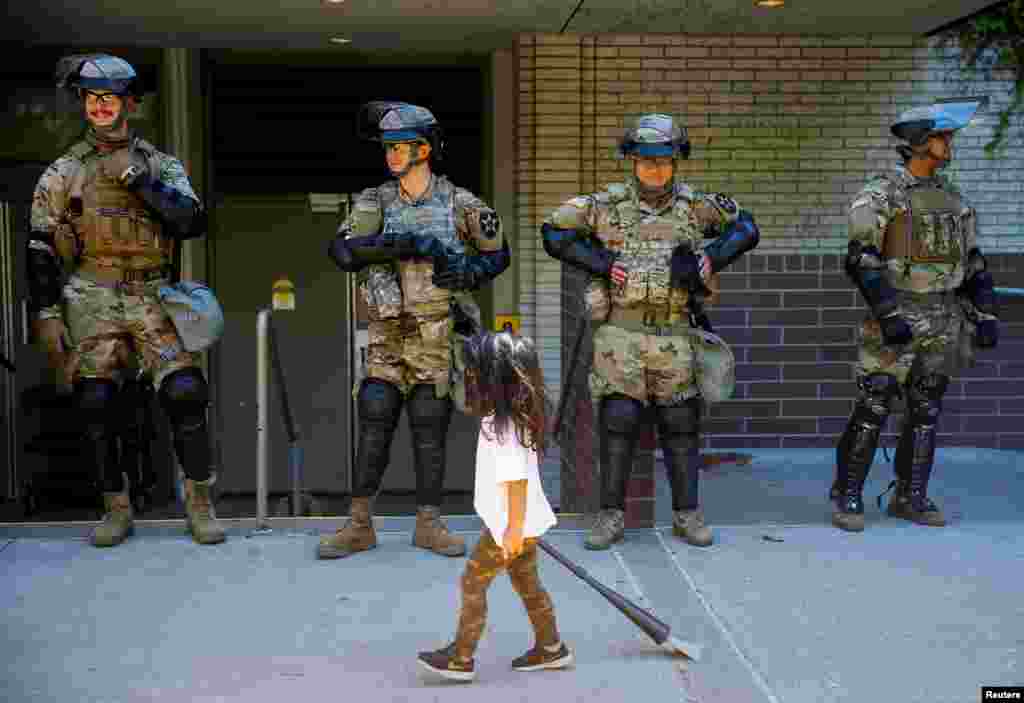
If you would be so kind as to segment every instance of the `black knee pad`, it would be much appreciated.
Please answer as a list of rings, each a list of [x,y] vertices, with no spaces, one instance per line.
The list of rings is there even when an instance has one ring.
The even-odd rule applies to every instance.
[[[161,405],[173,423],[178,424],[198,416],[205,418],[205,412],[209,402],[209,390],[208,385],[201,371],[196,368],[186,368],[174,372],[165,378],[161,385],[159,396]]]
[[[618,393],[607,397],[601,402],[601,430],[622,435],[634,435],[641,422],[644,408],[642,402]]]
[[[925,374],[909,380],[907,390],[907,408],[909,417],[914,424],[935,424],[942,409],[942,400],[949,383],[949,377],[942,374]]]
[[[446,425],[450,420],[453,408],[451,397],[437,398],[434,385],[420,384],[413,389],[408,402],[408,408],[409,422],[411,427]]]
[[[74,386],[75,400],[76,407],[83,413],[86,421],[113,410],[115,406],[115,401],[117,394],[117,385],[113,380],[96,378],[85,378],[77,381]]]
[[[859,423],[866,423],[880,427],[884,424],[890,413],[893,398],[900,396],[900,388],[896,378],[887,374],[875,373],[858,379],[858,386],[860,390],[860,396],[855,408],[853,420]]]
[[[397,424],[400,415],[402,403],[402,396],[399,390],[391,383],[377,379],[367,379],[362,385],[358,394],[358,409],[360,422],[379,423],[393,425]]]

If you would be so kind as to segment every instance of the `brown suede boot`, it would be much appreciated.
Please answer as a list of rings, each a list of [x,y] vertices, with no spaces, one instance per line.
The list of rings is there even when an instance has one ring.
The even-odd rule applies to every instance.
[[[211,481],[194,481],[190,479],[185,479],[185,490],[186,527],[196,542],[200,544],[215,544],[225,541],[225,532],[217,520],[210,496],[210,489]]]
[[[93,531],[90,540],[93,545],[99,547],[108,547],[120,544],[133,533],[133,509],[128,490],[128,480],[125,476],[121,493],[104,493],[104,503],[106,511],[101,524]]]
[[[463,539],[448,532],[445,522],[440,519],[440,509],[436,506],[418,506],[416,525],[412,542],[414,546],[421,547],[442,555],[455,557],[464,555],[467,550]]]
[[[325,559],[332,559],[344,557],[356,552],[377,547],[377,538],[372,522],[372,498],[366,497],[353,497],[351,501],[350,518],[335,534],[321,537],[318,549],[318,558]]]
[[[698,508],[690,511],[674,511],[673,528],[673,533],[691,545],[703,547],[710,546],[713,542],[713,533],[705,524],[702,510]]]

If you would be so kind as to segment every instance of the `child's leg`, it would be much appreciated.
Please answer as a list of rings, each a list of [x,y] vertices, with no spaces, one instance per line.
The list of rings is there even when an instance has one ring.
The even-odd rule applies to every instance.
[[[540,582],[537,564],[537,550],[536,539],[526,539],[523,553],[511,562],[508,567],[510,579],[514,588],[522,600],[535,633],[536,646],[551,646],[559,642],[559,638],[553,606],[550,596]]]
[[[461,580],[462,596],[462,603],[455,643],[456,656],[462,659],[472,659],[485,627],[487,610],[486,593],[487,589],[498,573],[504,566],[504,557],[501,549],[495,542],[489,531],[484,529],[469,559]]]

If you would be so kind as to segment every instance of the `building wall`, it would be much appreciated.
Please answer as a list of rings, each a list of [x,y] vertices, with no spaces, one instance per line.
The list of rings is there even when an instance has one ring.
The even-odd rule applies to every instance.
[[[627,121],[646,111],[668,111],[680,116],[689,130],[694,154],[680,166],[685,179],[698,188],[729,193],[754,214],[763,234],[759,249],[724,274],[724,294],[711,319],[738,356],[736,397],[714,408],[706,423],[705,447],[833,447],[852,406],[856,330],[865,313],[861,300],[838,268],[846,240],[846,207],[869,175],[898,162],[887,127],[901,110],[948,95],[990,95],[994,109],[1006,103],[1010,77],[970,82],[957,69],[957,56],[911,36],[842,37],[634,35],[521,35],[518,40],[519,76],[517,195],[520,305],[524,331],[538,339],[549,386],[560,386],[581,311],[577,277],[567,276],[540,246],[539,227],[544,216],[566,199],[623,178],[624,165],[614,159],[614,145]],[[953,380],[940,430],[941,444],[1011,448],[1024,447],[1024,366],[1019,361],[1024,344],[1020,304],[1007,305],[1001,347]],[[950,173],[979,211],[979,241],[997,275],[997,285],[1020,287],[1024,234],[1018,227],[1024,148],[1015,141],[999,159],[986,159],[982,149],[993,128],[982,124],[960,132]],[[597,494],[596,450],[583,374],[576,374],[576,418],[566,443],[573,449],[549,458],[544,468],[549,491],[556,487],[563,512],[593,511]],[[645,524],[653,514],[651,437],[638,463],[627,516],[631,524]],[[895,416],[884,439],[891,447],[899,418]]]

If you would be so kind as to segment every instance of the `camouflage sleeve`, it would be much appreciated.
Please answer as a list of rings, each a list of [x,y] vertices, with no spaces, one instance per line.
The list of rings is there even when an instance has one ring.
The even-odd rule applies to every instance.
[[[69,163],[68,159],[63,158],[49,166],[39,179],[34,191],[30,214],[30,230],[27,243],[27,272],[30,306],[39,320],[63,317],[60,306],[62,271],[55,238],[63,219],[66,206],[66,191],[64,174]]]
[[[346,218],[339,227],[336,236],[350,237],[374,235],[379,233],[383,224],[383,216],[376,188],[367,188],[357,195]]]
[[[736,200],[723,193],[711,193],[707,194],[700,194],[695,198],[693,209],[698,226],[705,238],[717,237],[725,232],[729,226],[737,221],[741,212],[740,206]]]
[[[987,268],[987,262],[977,243],[977,215],[973,207],[961,196],[962,207],[964,212],[963,231],[965,250],[967,254],[964,266],[964,283],[961,288],[960,302],[968,318],[975,322],[998,319],[999,311],[998,298],[995,292],[995,281],[991,273]]]
[[[878,178],[869,182],[852,200],[848,216],[848,237],[851,242],[859,242],[862,248],[874,247],[877,256],[883,249],[883,241],[886,228],[895,214],[894,202],[890,180],[884,178]]]
[[[130,186],[164,222],[170,235],[179,240],[186,240],[200,237],[206,234],[208,227],[207,213],[200,200],[194,191],[181,161],[172,156],[157,152],[153,157],[151,172],[152,177],[138,180]]]
[[[504,245],[504,240],[502,224],[497,212],[481,199],[465,189],[459,188],[455,192],[456,227],[461,239],[481,253],[500,251]]]
[[[592,232],[596,229],[596,200],[594,196],[582,195],[571,198],[552,212],[544,223],[556,229]]]

